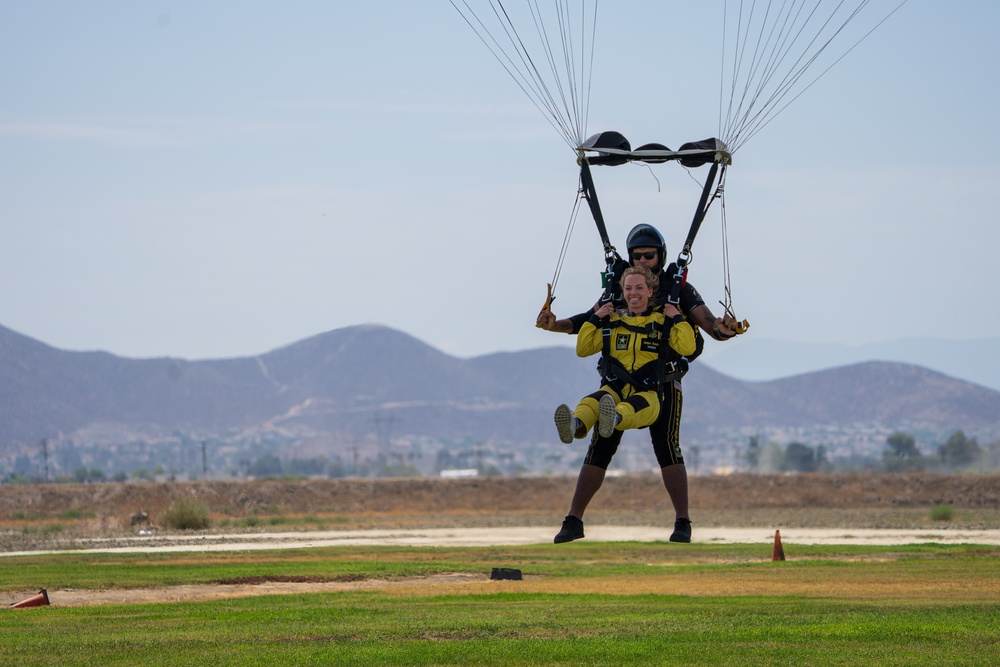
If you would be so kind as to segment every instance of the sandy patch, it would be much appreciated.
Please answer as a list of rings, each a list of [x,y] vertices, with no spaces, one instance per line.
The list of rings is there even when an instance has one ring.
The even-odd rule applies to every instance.
[[[347,582],[288,582],[270,581],[248,584],[208,584],[147,588],[104,590],[87,590],[65,589],[48,592],[51,605],[67,607],[74,606],[127,605],[132,604],[194,602],[277,594],[306,595],[329,592],[427,586],[440,587],[474,583],[489,582],[489,574],[450,573],[424,577],[415,577],[397,581],[375,579]],[[25,599],[34,595],[38,591],[33,591],[17,599]]]
[[[551,543],[555,530],[551,527],[478,527],[405,529],[216,534],[211,535],[159,534],[138,538],[94,538],[82,541],[72,550],[36,550],[3,552],[0,556],[17,556],[61,553],[192,552],[286,549],[340,546],[494,546]],[[789,544],[891,545],[935,542],[951,544],[966,543],[1000,545],[1000,530],[911,529],[781,528],[782,543]],[[658,526],[586,526],[587,539],[594,541],[636,541],[645,542],[666,541],[670,532]],[[694,543],[773,543],[775,531],[762,528],[696,528],[693,537]]]

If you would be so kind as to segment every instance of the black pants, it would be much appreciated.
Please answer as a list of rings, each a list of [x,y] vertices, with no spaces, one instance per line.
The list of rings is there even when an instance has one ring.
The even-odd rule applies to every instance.
[[[682,409],[682,398],[681,381],[667,383],[664,389],[664,395],[659,417],[655,423],[648,428],[656,460],[661,468],[673,465],[684,464],[680,443],[679,432]],[[617,450],[624,432],[616,429],[608,438],[601,438],[595,427],[584,463],[607,470]]]

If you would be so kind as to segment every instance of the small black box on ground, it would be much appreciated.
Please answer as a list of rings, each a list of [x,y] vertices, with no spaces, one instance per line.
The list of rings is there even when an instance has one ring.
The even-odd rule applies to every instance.
[[[490,576],[491,580],[522,580],[522,575],[521,570],[510,568],[493,568]]]

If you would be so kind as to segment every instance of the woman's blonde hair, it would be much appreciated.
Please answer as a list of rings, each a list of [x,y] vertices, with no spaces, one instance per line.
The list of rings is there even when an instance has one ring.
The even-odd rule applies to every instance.
[[[648,268],[641,266],[630,266],[624,270],[620,283],[623,290],[626,277],[637,274],[643,276],[647,285],[655,296],[659,287],[659,278],[651,272]]]

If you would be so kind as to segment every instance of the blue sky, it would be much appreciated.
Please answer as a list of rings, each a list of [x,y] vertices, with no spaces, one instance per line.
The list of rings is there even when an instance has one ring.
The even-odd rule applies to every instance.
[[[0,3],[0,324],[64,350],[105,350],[128,357],[220,358],[262,353],[331,329],[366,323],[389,324],[457,357],[567,343],[568,339],[534,329],[533,321],[553,271],[577,188],[575,156],[447,2],[46,2]],[[738,152],[728,177],[726,205],[734,304],[759,338],[863,344],[913,337],[957,339],[1000,337],[998,245],[997,73],[1000,3],[984,0],[949,3],[913,0]],[[599,18],[589,130],[618,129],[636,144],[656,141],[672,146],[717,134],[719,97],[718,2],[605,2]],[[687,228],[699,188],[681,168],[657,172],[658,182],[642,166],[594,170],[613,241],[620,242],[637,221],[658,224],[675,254]],[[581,216],[560,278],[554,311],[565,316],[590,306],[600,292],[601,245],[589,219]],[[713,306],[723,297],[720,220],[711,215],[696,245],[691,280]]]

